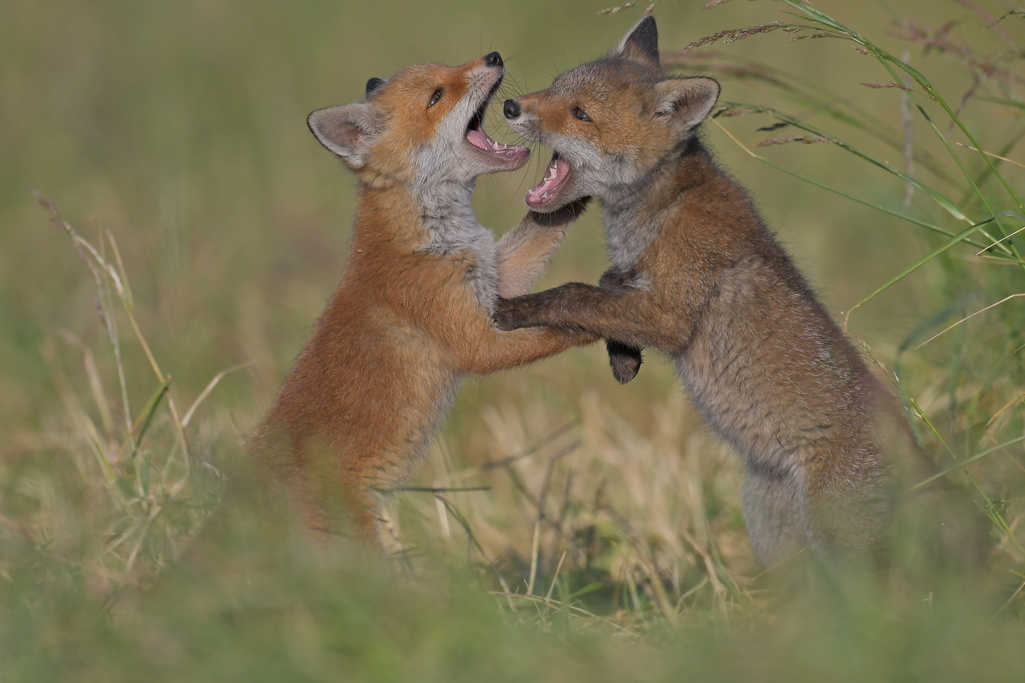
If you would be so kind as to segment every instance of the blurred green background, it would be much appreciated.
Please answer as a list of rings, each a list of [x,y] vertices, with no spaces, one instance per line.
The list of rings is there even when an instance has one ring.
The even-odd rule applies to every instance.
[[[600,344],[501,375],[466,382],[419,480],[425,486],[488,485],[492,491],[397,500],[395,524],[421,580],[414,586],[377,572],[377,560],[301,564],[247,580],[277,608],[220,588],[133,612],[135,640],[109,616],[123,591],[144,585],[181,554],[220,490],[200,475],[223,467],[261,416],[345,267],[355,178],[307,132],[305,117],[314,108],[362,99],[365,81],[419,62],[461,63],[498,49],[508,70],[501,97],[542,89],[560,72],[606,52],[642,15],[646,2],[603,16],[604,1],[425,2],[6,0],[0,4],[0,364],[0,643],[25,679],[128,677],[151,666],[191,680],[192,665],[212,679],[257,672],[268,680],[331,679],[338,667],[360,665],[352,680],[525,678],[672,679],[682,662],[706,672],[703,679],[878,680],[895,672],[1000,680],[1021,663],[1008,649],[1021,635],[1023,560],[1020,542],[1025,468],[1021,442],[974,466],[979,501],[1004,515],[985,599],[922,620],[913,590],[910,623],[894,618],[886,595],[844,624],[793,617],[776,633],[747,543],[738,502],[741,463],[700,426],[667,363],[649,352],[639,378],[624,388],[614,382]],[[1023,435],[1022,299],[1014,299],[916,351],[911,348],[967,314],[1025,289],[1019,265],[993,264],[961,244],[855,311],[850,329],[930,420],[914,422],[926,445],[946,466],[950,451],[962,458]],[[1022,7],[1013,1],[819,1],[821,8],[928,75],[986,150],[1020,160]],[[691,52],[676,71],[713,74],[723,82],[723,100],[778,108],[904,170],[901,92],[861,85],[892,80],[877,62],[838,40],[797,40],[779,32]],[[711,122],[705,133],[725,167],[750,189],[767,221],[837,318],[943,241],[935,234],[761,164]],[[183,457],[170,415],[159,412],[135,461],[105,478],[93,455],[115,449],[159,384],[124,314],[118,313],[125,398],[93,274],[25,186],[52,200],[81,236],[115,262],[114,243],[132,290],[135,318],[183,413],[221,370],[249,364],[223,378],[197,409]],[[788,144],[755,150],[770,161],[875,204],[957,232],[966,227],[917,190],[905,207],[905,182],[833,145]],[[654,3],[664,53],[725,29],[791,20],[781,2],[736,0],[702,12],[703,0]],[[955,201],[977,221],[990,214],[920,113],[912,113],[916,176]],[[538,181],[550,154],[541,149],[521,172],[480,178],[474,201],[479,220],[500,234],[520,220],[526,188]],[[592,208],[574,228],[541,287],[576,279],[594,282],[607,265],[599,212]],[[1016,208],[949,118],[924,96],[923,106],[996,210]],[[512,592],[585,603],[586,611],[481,600],[496,585],[491,560]],[[743,147],[795,130],[765,131],[773,117],[717,118]],[[886,122],[897,145],[830,115],[823,102]],[[791,74],[821,99],[797,98],[777,81],[749,76],[760,68]],[[936,655],[943,642],[988,649],[959,667]],[[536,455],[487,474],[473,468],[540,443]],[[484,125],[495,140],[514,141],[495,105]],[[187,484],[149,483],[150,460]],[[1000,168],[1012,189],[1023,190],[1022,168],[1006,162]],[[630,664],[640,653],[651,658],[650,671]],[[204,647],[225,650],[216,667]],[[764,665],[737,657],[750,649]]]
[[[555,74],[608,50],[641,15],[637,8],[606,17],[593,2],[442,3],[252,2],[41,2],[5,2],[0,12],[0,123],[0,224],[3,230],[0,346],[6,361],[0,403],[12,425],[38,419],[51,394],[40,341],[59,326],[88,340],[100,333],[91,299],[91,278],[23,186],[35,187],[58,205],[88,239],[110,230],[123,253],[155,352],[184,392],[195,395],[216,371],[249,360],[257,363],[247,376],[236,376],[221,389],[220,399],[256,415],[268,401],[343,268],[353,202],[354,179],[307,131],[304,117],[313,108],[360,99],[365,81],[425,60],[460,63],[497,48],[508,62],[505,95],[545,88]],[[707,133],[727,168],[752,189],[762,210],[833,311],[846,309],[923,247],[914,230],[756,164],[712,126]],[[825,56],[815,40],[791,43],[781,35],[749,39],[728,49],[756,61],[770,60],[811,80],[876,80],[869,62],[842,45]],[[733,3],[703,13],[695,2],[656,6],[663,47],[667,51],[722,29],[777,19],[776,7]],[[526,188],[538,181],[548,154],[540,150],[526,170],[480,180],[475,202],[480,220],[500,232],[518,221]],[[651,364],[634,391],[614,386],[597,350],[570,354],[527,371],[531,377],[551,376],[568,363],[595,366],[579,378],[626,410],[654,388],[644,382],[660,376],[659,391],[669,390],[668,369]],[[845,163],[835,150],[805,147],[769,150],[786,161],[797,154],[822,182],[853,187],[871,198],[889,179],[864,165]],[[595,210],[575,230],[546,282],[596,278],[607,264]],[[857,8],[837,4],[843,15],[871,28],[886,44],[890,16],[884,4],[864,3]],[[953,3],[901,3],[900,9],[924,21],[948,16]],[[848,95],[897,113],[897,93],[861,88]],[[741,83],[726,85],[722,99],[742,101],[766,97]],[[513,139],[494,106],[486,124],[492,135]],[[893,342],[916,321],[907,319],[898,330],[888,324],[886,341]],[[872,333],[875,320],[862,323],[866,334]]]

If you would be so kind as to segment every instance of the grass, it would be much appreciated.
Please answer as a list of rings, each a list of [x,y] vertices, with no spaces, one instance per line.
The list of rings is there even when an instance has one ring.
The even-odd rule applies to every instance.
[[[382,8],[315,3],[288,12],[274,5],[145,7],[110,0],[91,13],[60,3],[0,7],[0,121],[11,134],[2,141],[0,207],[6,247],[0,258],[0,352],[8,361],[0,378],[0,678],[7,680],[571,680],[1017,680],[1025,674],[1025,536],[1025,401],[1021,170],[1022,15],[1013,2],[901,2],[856,10],[841,3],[723,3],[708,12],[661,2],[656,7],[667,63],[722,79],[725,99],[707,131],[719,154],[754,192],[768,218],[907,405],[917,432],[949,476],[963,480],[992,520],[995,545],[987,572],[926,587],[853,575],[788,582],[786,568],[757,568],[748,547],[738,500],[741,474],[736,457],[703,429],[665,363],[650,357],[635,383],[620,389],[608,375],[600,348],[570,353],[531,369],[467,383],[416,486],[391,497],[392,556],[315,552],[282,530],[272,514],[223,499],[226,478],[246,479],[241,447],[340,272],[345,253],[333,225],[349,223],[348,183],[300,127],[306,112],[412,61],[470,59],[488,49],[492,23],[499,41],[517,91],[544,87],[549,76],[605,49],[639,16],[640,5],[598,17],[599,5],[496,8],[492,17],[453,3],[408,31]],[[573,233],[546,283],[595,278],[604,266],[594,215]],[[513,225],[525,179],[495,178],[482,183],[476,201],[484,224]],[[471,35],[445,56],[432,38],[455,27]],[[683,47],[716,35],[727,45]],[[559,21],[575,21],[573,31],[544,28]],[[423,55],[394,54],[406,41]]]

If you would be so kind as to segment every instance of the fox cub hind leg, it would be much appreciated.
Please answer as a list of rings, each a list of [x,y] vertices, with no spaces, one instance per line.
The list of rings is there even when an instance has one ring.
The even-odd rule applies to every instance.
[[[785,480],[777,474],[762,472],[748,466],[743,489],[743,503],[744,517],[752,547],[759,562],[765,567],[770,567],[795,555],[807,545],[807,520],[802,498],[794,481]]]
[[[918,573],[951,572],[955,575],[983,567],[992,548],[991,527],[989,520],[961,487],[942,481],[935,481],[925,487],[899,495],[895,517],[886,539],[890,554],[899,565]]]

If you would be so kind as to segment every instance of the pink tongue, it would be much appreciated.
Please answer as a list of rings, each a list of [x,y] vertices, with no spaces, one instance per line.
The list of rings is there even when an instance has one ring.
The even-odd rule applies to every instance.
[[[570,167],[569,163],[560,157],[556,157],[549,166],[541,183],[528,191],[527,200],[529,204],[537,204],[546,199],[545,195],[549,193],[561,184],[569,173]]]
[[[476,128],[472,128],[467,131],[466,136],[467,141],[479,148],[485,150],[491,150],[492,146],[487,137],[482,130]]]

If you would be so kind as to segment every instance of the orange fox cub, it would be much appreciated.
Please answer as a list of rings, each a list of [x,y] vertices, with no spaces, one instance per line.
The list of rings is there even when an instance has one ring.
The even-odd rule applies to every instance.
[[[480,174],[518,169],[529,159],[529,149],[496,143],[481,129],[482,114],[505,74],[501,56],[496,51],[461,66],[412,66],[388,80],[370,79],[365,101],[314,111],[307,121],[316,138],[357,174],[359,181],[356,215],[348,266],[341,282],[287,376],[272,407],[258,429],[251,449],[259,465],[273,480],[284,483],[297,501],[303,524],[316,533],[338,533],[349,525],[360,539],[380,543],[378,495],[407,481],[427,452],[430,441],[464,374],[482,375],[533,361],[594,340],[590,335],[547,328],[503,332],[494,328],[491,317],[498,297],[525,293],[543,270],[565,234],[579,205],[557,214],[530,214],[498,244],[474,218],[470,201],[475,178]]]
[[[636,371],[636,348],[651,347],[668,354],[697,408],[711,427],[746,459],[747,473],[743,499],[749,535],[758,560],[769,566],[809,546],[826,559],[873,557],[883,548],[892,522],[899,518],[924,539],[926,555],[945,551],[947,559],[971,564],[981,557],[983,545],[971,505],[938,482],[917,491],[909,508],[899,493],[933,473],[935,467],[916,444],[897,401],[869,371],[862,357],[842,334],[760,218],[747,192],[717,165],[696,133],[715,105],[720,88],[712,78],[671,78],[660,67],[655,21],[643,19],[608,57],[583,65],[557,77],[549,89],[506,101],[504,111],[511,127],[525,139],[553,147],[554,156],[542,182],[527,194],[529,208],[549,212],[587,195],[600,198],[613,266],[597,286],[575,283],[501,302],[496,319],[502,329],[558,329],[583,332],[608,339],[616,376]]]

